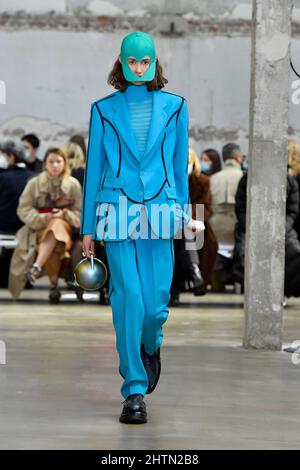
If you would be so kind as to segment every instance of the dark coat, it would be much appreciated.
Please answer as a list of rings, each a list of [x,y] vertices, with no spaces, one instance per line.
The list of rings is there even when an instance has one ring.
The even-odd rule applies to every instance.
[[[294,228],[297,233],[298,238],[300,241],[300,210],[299,208],[299,213],[295,221]],[[300,192],[300,174],[299,174],[295,176],[295,178],[298,184],[299,190]]]
[[[284,294],[288,297],[292,296],[296,297],[300,297],[300,242],[295,227],[295,222],[299,220],[299,189],[297,181],[294,177],[288,175],[287,180],[286,219],[285,263],[285,279]],[[246,219],[247,183],[247,175],[244,175],[240,181],[236,195],[236,213],[238,221],[235,230],[235,248],[233,260],[233,274],[236,281],[242,284],[244,283],[244,267],[245,245]]]
[[[83,187],[84,175],[84,168],[80,167],[81,168],[72,169],[71,175],[78,180],[81,186],[82,187]]]
[[[232,270],[233,280],[243,285],[244,281],[244,268],[245,246],[246,218],[247,187],[247,174],[244,174],[240,180],[237,190],[235,198],[236,203],[235,206],[235,210],[237,221],[235,228],[235,244],[233,258]]]
[[[200,269],[206,285],[208,283],[214,266],[218,248],[218,244],[214,233],[208,220],[211,215],[211,206],[212,198],[210,190],[210,178],[202,173],[201,172],[198,176],[194,174],[190,175],[189,180],[189,191],[192,208],[192,217],[196,219],[196,204],[204,204],[204,221],[206,229],[204,232],[204,243],[203,248],[199,251]]]
[[[43,171],[43,162],[39,159],[37,158],[32,162],[25,161],[27,162],[25,163],[28,169],[29,170],[34,173],[35,173],[35,175]]]
[[[296,178],[289,176],[287,183],[287,194],[286,217],[286,238],[285,261],[285,295],[288,297],[294,296],[299,298],[300,294],[300,243],[297,232],[294,227],[299,215],[299,187]]]
[[[27,182],[34,174],[25,167],[18,166],[14,165],[5,170],[0,173],[0,231],[3,233],[9,233],[14,234],[20,229],[23,224],[17,215],[17,207],[19,202],[19,198],[25,187]]]

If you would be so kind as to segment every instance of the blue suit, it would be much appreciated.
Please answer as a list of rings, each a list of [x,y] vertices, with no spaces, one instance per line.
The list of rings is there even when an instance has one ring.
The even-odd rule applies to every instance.
[[[145,394],[148,386],[147,375],[140,356],[141,342],[149,354],[153,354],[161,344],[163,339],[162,326],[168,315],[169,292],[173,274],[174,263],[173,238],[178,229],[190,220],[188,181],[188,117],[186,100],[179,96],[165,91],[154,91],[152,116],[145,153],[140,156],[132,129],[126,101],[122,92],[118,91],[95,102],[91,109],[88,152],[84,179],[81,224],[81,234],[92,234],[94,240],[103,240],[110,270],[110,297],[116,334],[116,343],[120,358],[119,372],[125,378],[121,390],[123,397],[136,393]],[[154,210],[157,204],[167,209],[160,218]],[[146,237],[136,237],[141,225],[146,228]]]

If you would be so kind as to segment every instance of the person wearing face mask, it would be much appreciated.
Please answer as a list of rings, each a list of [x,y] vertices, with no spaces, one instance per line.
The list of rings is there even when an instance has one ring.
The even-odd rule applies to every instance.
[[[60,148],[49,148],[45,155],[43,163],[44,171],[30,180],[20,196],[17,213],[24,225],[16,234],[18,242],[12,258],[9,277],[9,289],[14,298],[18,298],[28,280],[33,286],[35,281],[45,273],[48,275],[50,282],[49,303],[58,304],[61,296],[58,286],[58,277],[64,277],[64,269],[69,261],[73,240],[73,230],[79,228],[81,204],[81,187],[79,182],[71,176],[66,155]]]
[[[234,229],[236,221],[235,208],[235,196],[239,182],[243,174],[241,166],[244,159],[240,146],[234,143],[229,143],[224,146],[222,150],[224,165],[224,169],[223,170],[212,175],[210,179],[210,184],[212,196],[212,203],[213,213],[210,218],[210,222],[213,228],[219,242],[224,241],[230,243],[234,243]]]
[[[22,146],[13,141],[9,141],[4,144],[0,145],[0,221],[0,232],[7,234],[14,234],[20,229],[23,224],[17,214],[17,209],[19,198],[25,187],[28,180],[34,175],[31,171],[27,169],[24,163],[24,152]]]
[[[193,218],[196,218],[196,205],[201,203],[204,207],[204,222],[206,229],[204,233],[204,243],[202,248],[198,251],[200,268],[204,281],[205,288],[210,281],[210,280],[216,258],[218,246],[216,237],[210,224],[209,219],[212,213],[212,197],[210,189],[210,179],[207,175],[202,173],[202,162],[200,165],[196,152],[190,149],[189,156],[189,163],[191,166],[191,172],[189,178],[189,190],[192,207],[192,214]]]
[[[40,173],[42,170],[42,162],[37,155],[40,144],[40,141],[36,135],[31,133],[23,136],[21,139],[24,149],[25,163],[28,169],[29,169],[35,173]]]
[[[192,282],[193,286],[193,293],[197,296],[204,295],[206,291],[204,279],[199,268],[199,255],[197,250],[191,249],[186,249],[186,242],[184,233],[183,231],[182,237],[174,240],[174,246],[175,264],[171,288],[171,294],[169,306],[176,307],[180,304],[180,293],[184,287],[184,282],[187,280]],[[188,170],[189,180],[189,189],[190,186],[192,175],[200,176],[200,167],[196,153],[192,148],[189,148]],[[193,206],[193,218],[196,219],[196,208]],[[194,204],[192,199],[190,196],[191,203]]]
[[[209,149],[204,150],[201,155],[200,161],[201,165],[201,173],[210,176],[220,171],[221,171],[221,159],[219,154],[217,150],[209,148]]]
[[[243,175],[242,167],[241,166],[244,159],[243,153],[239,145],[232,143],[228,143],[222,148],[222,153],[224,164],[224,168],[210,177],[210,184],[212,196],[212,214],[209,220],[212,227],[217,238],[219,247],[213,274],[212,279],[212,290],[215,292],[224,292],[226,284],[233,283],[232,272],[232,258],[235,241],[235,227],[237,220],[235,212],[235,196],[239,182]]]

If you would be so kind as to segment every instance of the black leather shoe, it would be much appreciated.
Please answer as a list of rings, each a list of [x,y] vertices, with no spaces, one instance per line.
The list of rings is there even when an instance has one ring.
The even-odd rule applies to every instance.
[[[76,286],[76,284],[73,288],[74,290],[78,301],[83,303],[84,301],[83,296],[84,292],[84,288],[83,290],[80,286]]]
[[[100,291],[99,303],[102,305],[109,305],[110,303],[107,289],[106,288],[102,288]]]
[[[176,307],[180,304],[179,295],[180,294],[171,294],[170,299],[168,305],[168,306],[172,307]]]
[[[203,296],[205,295],[207,291],[206,292],[206,287],[204,283],[203,285],[195,287],[194,286],[193,292],[194,296]]]
[[[143,345],[141,345],[141,357],[148,376],[148,386],[146,394],[152,393],[156,387],[160,376],[161,370],[160,349],[159,347],[153,355],[149,355],[145,350]]]
[[[128,396],[124,403],[123,409],[119,419],[120,422],[130,424],[142,424],[147,422],[147,415],[145,402],[143,400],[143,394],[134,394],[129,396]]]
[[[192,263],[189,267],[189,276],[191,279],[193,283],[193,292],[195,296],[198,296],[205,295],[206,291],[205,283],[198,265],[196,263]]]
[[[49,303],[52,304],[59,304],[60,300],[61,294],[58,288],[53,286],[53,287],[50,288],[49,297]]]

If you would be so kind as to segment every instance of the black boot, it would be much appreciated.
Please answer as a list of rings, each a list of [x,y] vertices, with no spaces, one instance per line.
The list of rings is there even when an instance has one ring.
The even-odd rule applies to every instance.
[[[198,264],[194,263],[192,263],[189,267],[189,276],[191,279],[193,283],[193,292],[195,296],[198,296],[205,295],[206,291],[206,289],[204,281],[199,268]]]
[[[176,307],[178,306],[180,302],[179,298],[179,294],[177,293],[171,293],[170,299],[168,305],[168,306],[172,307]]]
[[[107,288],[103,287],[100,291],[99,303],[102,305],[109,305],[110,303],[109,299],[108,292]]]
[[[50,288],[49,297],[49,303],[52,304],[59,304],[60,300],[61,294],[57,286],[53,286]]]
[[[84,288],[83,290],[80,286],[74,286],[74,290],[78,301],[83,303],[84,301],[83,296],[84,292]]]
[[[143,400],[143,394],[134,394],[127,397],[124,403],[123,409],[119,419],[120,422],[128,424],[142,424],[147,422],[147,415],[145,402]]]

